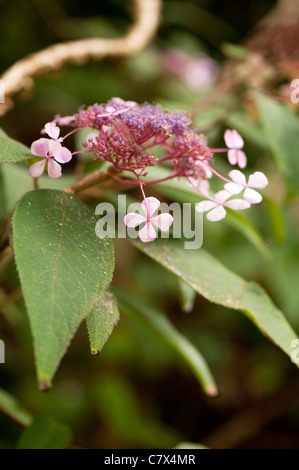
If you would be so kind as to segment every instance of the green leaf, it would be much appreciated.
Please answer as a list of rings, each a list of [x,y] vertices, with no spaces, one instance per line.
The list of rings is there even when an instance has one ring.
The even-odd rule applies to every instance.
[[[61,191],[47,190],[37,190],[26,194],[19,203],[14,214],[13,223],[14,245],[16,260],[33,335],[38,378],[41,390],[49,388],[57,367],[78,327],[91,310],[111,282],[114,264],[113,245],[108,239],[98,239],[95,234],[96,220],[91,210],[74,196]]]
[[[205,393],[210,396],[215,396],[219,393],[217,387],[206,362],[199,352],[189,341],[184,335],[177,330],[163,313],[155,306],[143,299],[128,293],[119,289],[114,289],[118,302],[120,311],[130,317],[155,333],[175,350],[193,372],[195,376],[201,385]]]
[[[259,123],[254,121],[250,119],[247,113],[243,110],[238,109],[238,110],[228,115],[225,121],[227,125],[232,128],[237,130],[245,139],[253,144],[258,147],[263,152],[267,147],[264,136],[263,131]],[[246,143],[245,145],[245,151],[246,149]]]
[[[116,298],[112,292],[106,291],[99,301],[93,307],[87,318],[87,325],[90,341],[91,353],[95,355],[100,355],[102,349],[112,332],[114,327],[119,322],[119,312]]]
[[[11,162],[22,161],[33,157],[28,148],[24,145],[8,137],[4,131],[0,128],[0,163],[6,163]]]
[[[3,175],[1,169],[0,170],[0,222],[5,218],[6,212],[5,196],[4,181]]]
[[[274,238],[277,243],[283,243],[286,239],[286,233],[283,214],[282,210],[279,206],[274,199],[264,197],[263,202],[267,212],[270,221],[272,232]]]
[[[242,233],[247,240],[257,249],[266,261],[269,261],[273,259],[273,256],[271,251],[260,233],[252,223],[247,219],[245,215],[239,212],[228,209],[228,213],[226,219],[227,224],[231,226],[235,229]]]
[[[0,388],[0,412],[12,419],[19,424],[25,427],[30,425],[32,421],[32,418],[30,414],[20,406],[15,397],[12,396],[4,390]]]
[[[222,51],[227,57],[235,59],[245,60],[249,58],[251,53],[251,52],[244,47],[239,45],[234,44],[232,43],[224,42],[221,46]]]
[[[217,304],[243,312],[255,323],[262,332],[290,356],[292,352],[291,343],[297,336],[281,312],[275,306],[264,290],[258,285],[252,282],[247,282],[224,266],[216,259],[203,249],[197,250],[184,250],[182,243],[175,243],[168,240],[157,240],[153,243],[145,244],[135,240],[130,240],[137,248],[182,279],[206,299]]]
[[[7,212],[13,210],[19,199],[27,192],[31,191],[33,188],[33,181],[29,174],[27,166],[20,162],[18,163],[13,163],[2,165],[1,168],[3,176],[4,191],[5,197],[5,207]],[[39,179],[40,188],[47,189],[45,188],[62,190],[67,186],[69,186],[74,183],[74,177],[71,175],[65,175],[61,178],[55,179],[49,178],[48,175],[44,174]]]
[[[48,417],[44,416],[40,416],[35,419],[29,428],[26,429],[18,442],[17,449],[65,449],[70,443],[72,439],[72,434],[69,427],[57,423]]]
[[[116,374],[111,371],[111,373],[102,373],[90,388],[89,393],[92,409],[105,425],[105,433],[109,435],[114,435],[118,442],[126,442],[127,448],[152,448],[170,448],[182,439],[182,435],[173,429],[167,427],[167,425],[159,419],[159,414],[154,412],[151,406],[144,406],[144,402],[143,397],[136,393],[131,378],[126,374]]]
[[[299,166],[298,150],[299,148],[299,119],[292,111],[285,106],[263,95],[259,95],[258,100],[258,104],[261,122],[264,130],[264,134],[276,160],[278,167],[285,176],[289,184],[290,194],[298,194]]]
[[[197,294],[195,290],[179,278],[177,278],[178,282],[178,290],[181,307],[184,313],[190,313],[193,309],[196,297]]]

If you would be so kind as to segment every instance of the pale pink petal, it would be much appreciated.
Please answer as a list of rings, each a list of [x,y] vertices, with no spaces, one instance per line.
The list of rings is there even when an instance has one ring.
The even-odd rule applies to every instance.
[[[29,169],[29,173],[32,178],[37,178],[41,176],[44,170],[45,164],[46,166],[47,159],[42,159],[42,160],[35,163],[31,165]]]
[[[265,188],[268,184],[268,181],[264,173],[258,171],[253,174],[249,176],[248,185],[249,186],[253,188],[257,188],[261,189]]]
[[[51,157],[55,157],[55,154],[59,155],[60,152],[62,147],[61,143],[58,141],[49,139],[48,144],[48,148],[49,156]]]
[[[229,193],[233,195],[238,194],[245,188],[241,185],[234,183],[228,183],[224,185],[225,190],[229,192]]]
[[[116,111],[114,107],[112,106],[107,106],[106,108],[106,112],[110,114],[114,113]]]
[[[161,231],[168,231],[173,222],[173,218],[170,214],[164,213],[163,214],[159,214],[159,215],[151,219],[151,223],[152,223],[159,227]]]
[[[101,132],[105,133],[103,134],[108,134],[109,132],[109,128],[110,130],[109,126],[105,125],[102,125],[101,130]],[[98,133],[97,135],[99,135]]]
[[[221,204],[228,199],[231,195],[228,191],[222,190],[218,192],[214,195],[214,198],[217,202]]]
[[[59,147],[61,148],[56,150],[58,151],[54,151],[52,155],[53,155],[58,162],[63,164],[69,162],[72,158],[72,154],[70,150],[65,147]]]
[[[208,167],[206,170],[205,168],[205,173],[207,178],[209,179],[212,178],[213,174],[213,173]]]
[[[201,202],[200,202],[197,204],[196,204],[195,208],[197,212],[205,212],[210,210],[218,206],[217,203],[210,201],[206,200]]]
[[[59,136],[60,132],[60,130],[57,126],[55,122],[50,122],[46,124],[44,128],[45,132],[53,139],[57,140]]]
[[[244,191],[244,195],[243,196],[245,200],[252,204],[256,204],[261,202],[262,201],[262,197],[258,192],[253,189],[248,188]]]
[[[124,218],[124,222],[127,227],[131,228],[136,227],[142,223],[143,222],[147,220],[145,217],[139,214],[135,213],[128,213]]]
[[[228,150],[228,155],[227,153],[229,163],[232,165],[233,165],[237,164],[238,160],[238,153],[239,151],[235,149],[232,149]]]
[[[74,120],[74,116],[66,116],[62,117],[57,117],[55,120],[55,122],[59,125],[63,126],[67,126],[73,123]]]
[[[34,155],[42,157],[47,157],[49,150],[49,144],[51,141],[51,140],[46,138],[42,138],[33,142],[31,146],[31,153]]]
[[[210,186],[209,182],[206,180],[200,180],[199,187],[200,191],[205,194],[208,194]]]
[[[86,137],[86,141],[87,143],[90,139],[93,143],[97,143],[97,137],[99,136],[99,132],[93,131],[91,131],[91,133],[90,131]],[[102,126],[102,132],[106,133],[103,131],[103,127],[107,128],[106,127],[108,126]]]
[[[242,199],[235,199],[230,201],[229,201],[224,205],[227,207],[234,210],[244,210],[250,207],[250,203]]]
[[[131,108],[135,107],[137,104],[135,101],[126,101],[125,104],[126,107]]]
[[[224,139],[226,144],[228,148],[236,149],[240,149],[244,146],[244,142],[242,138],[239,133],[235,130],[226,130],[224,134]]]
[[[139,231],[139,237],[142,242],[146,243],[155,240],[156,236],[156,232],[154,228],[151,224],[150,222],[147,222],[145,226]]]
[[[242,169],[246,168],[247,164],[247,158],[245,154],[242,150],[238,150],[237,153],[237,160],[238,166]]]
[[[194,178],[192,177],[188,177],[187,181],[190,186],[194,188],[195,187],[193,186],[198,187],[199,179]]]
[[[229,172],[229,176],[232,180],[232,181],[241,185],[246,185],[246,178],[244,174],[241,171],[237,170],[232,170]]]
[[[206,217],[209,221],[214,222],[221,220],[226,216],[226,212],[223,206],[219,206],[207,213]]]
[[[113,99],[113,103],[117,105],[124,105],[125,101],[119,97],[114,97]]]
[[[50,178],[56,179],[62,176],[62,171],[61,166],[52,158],[48,160],[48,174]]]
[[[157,198],[153,197],[148,197],[144,199],[141,205],[143,210],[147,217],[151,217],[159,207],[161,203],[160,202]]]

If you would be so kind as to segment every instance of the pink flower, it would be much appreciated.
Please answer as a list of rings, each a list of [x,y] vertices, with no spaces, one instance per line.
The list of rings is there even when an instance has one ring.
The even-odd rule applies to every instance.
[[[242,138],[239,133],[235,130],[226,130],[224,134],[224,139],[226,144],[228,148],[228,159],[230,164],[233,165],[237,164],[242,169],[246,167],[247,163],[247,158],[244,152],[241,150],[244,146],[244,142]]]
[[[179,49],[173,48],[166,50],[162,55],[163,64],[166,69],[178,77],[192,90],[196,92],[202,92],[215,83],[219,74],[219,67],[217,63],[207,55],[201,54],[192,56]]]
[[[154,197],[149,197],[144,199],[141,205],[142,206],[142,210],[146,216],[141,215],[136,213],[131,213],[127,214],[124,218],[124,222],[127,227],[131,228],[136,227],[145,222],[147,223],[144,226],[139,232],[139,237],[142,242],[146,243],[155,240],[157,235],[153,224],[158,227],[162,231],[168,231],[173,222],[173,218],[170,214],[164,213],[154,217],[151,216],[156,212],[160,205],[160,201]]]
[[[62,173],[61,166],[56,162],[65,163],[70,161],[72,157],[72,153],[57,140],[42,138],[32,143],[31,147],[31,151],[33,155],[37,156],[42,158],[42,160],[32,165],[29,170],[30,177],[36,178],[42,175],[46,164],[48,161],[48,174],[50,177],[55,179],[60,177]],[[53,127],[49,128],[49,130],[52,134]]]
[[[98,118],[101,117],[117,116],[118,115],[128,111],[138,105],[137,104],[137,103],[133,101],[125,101],[120,98],[114,98],[112,101],[113,105],[109,105],[105,107],[105,112],[97,115]]]
[[[223,190],[216,193],[213,199],[207,200],[201,202],[196,205],[196,212],[208,212],[207,216],[206,216],[209,221],[213,222],[221,220],[226,216],[226,211],[224,206],[234,210],[244,210],[250,207],[250,203],[241,199],[235,199],[227,201],[232,195],[227,191]]]
[[[229,175],[233,182],[225,184],[224,188],[231,194],[236,194],[240,193],[244,189],[245,189],[243,197],[245,200],[251,204],[256,204],[262,202],[262,197],[258,192],[250,188],[255,188],[262,189],[266,187],[268,183],[266,176],[261,172],[256,172],[249,176],[248,182],[246,185],[246,178],[244,174],[238,170],[232,170]]]
[[[57,125],[56,122],[50,122],[46,123],[42,132],[48,134],[50,138],[59,142],[63,142],[63,138],[59,138],[60,133],[60,129]]]

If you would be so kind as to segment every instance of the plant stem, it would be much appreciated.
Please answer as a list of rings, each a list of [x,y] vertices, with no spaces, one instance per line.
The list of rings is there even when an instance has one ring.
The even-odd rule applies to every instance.
[[[66,192],[75,194],[79,192],[106,181],[113,178],[113,177],[120,172],[111,165],[106,172],[100,171],[96,171],[82,178],[80,181],[69,187],[65,188]]]

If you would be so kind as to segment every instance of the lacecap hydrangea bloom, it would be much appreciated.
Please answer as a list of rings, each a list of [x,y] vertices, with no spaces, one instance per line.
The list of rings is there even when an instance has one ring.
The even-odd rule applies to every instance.
[[[133,101],[125,101],[119,98],[112,98],[108,103],[81,108],[74,116],[57,117],[51,122],[46,124],[42,132],[51,138],[42,138],[32,143],[32,154],[42,159],[30,167],[30,175],[35,178],[41,176],[47,164],[50,178],[58,178],[62,175],[61,165],[69,162],[75,154],[87,152],[93,154],[95,160],[109,162],[120,175],[111,176],[118,182],[140,186],[143,200],[141,208],[144,215],[129,212],[123,220],[128,227],[142,226],[139,232],[140,239],[144,242],[153,241],[156,237],[156,227],[163,231],[168,231],[173,221],[171,214],[154,215],[160,204],[160,200],[145,195],[144,186],[176,178],[185,179],[201,199],[196,206],[197,212],[207,212],[206,218],[213,222],[223,219],[226,215],[226,208],[234,210],[244,210],[262,201],[262,197],[256,189],[264,189],[268,183],[266,176],[259,171],[249,175],[247,183],[245,175],[239,170],[233,169],[226,178],[214,168],[214,154],[227,154],[228,164],[244,169],[248,163],[243,149],[244,141],[236,130],[226,130],[224,136],[226,147],[218,149],[209,147],[206,139],[193,128],[191,120],[184,112],[167,112],[159,106],[146,103],[140,105]],[[84,150],[80,152],[72,152],[63,144],[68,137],[84,127],[94,129],[88,135],[83,143]],[[169,175],[162,179],[150,181],[147,177],[149,168],[157,165],[163,165],[169,169]],[[213,195],[210,191],[210,181],[213,177],[224,183],[224,188]],[[60,129],[63,125],[73,128],[64,137],[60,137]],[[161,157],[156,157],[154,151],[157,146],[164,151]],[[132,178],[122,178],[122,172],[131,172]]]

